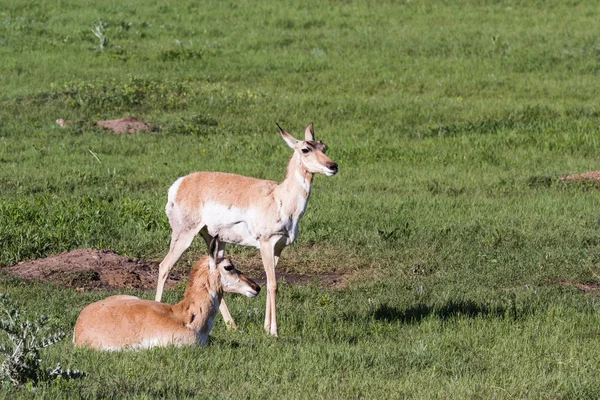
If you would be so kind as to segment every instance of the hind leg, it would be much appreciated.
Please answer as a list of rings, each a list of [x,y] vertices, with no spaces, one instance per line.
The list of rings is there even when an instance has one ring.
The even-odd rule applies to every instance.
[[[222,297],[219,308],[224,321],[227,327],[233,329],[237,329],[237,326],[234,321],[223,297]],[[202,236],[206,243],[210,249],[210,244],[213,238],[208,232],[206,228],[205,228],[200,231],[200,235]],[[226,243],[219,240],[218,245],[218,257],[224,257],[226,245]]]
[[[222,315],[224,321],[227,327],[233,329],[237,329],[237,326],[233,319],[229,310],[225,302],[224,297],[222,297],[219,309]]]

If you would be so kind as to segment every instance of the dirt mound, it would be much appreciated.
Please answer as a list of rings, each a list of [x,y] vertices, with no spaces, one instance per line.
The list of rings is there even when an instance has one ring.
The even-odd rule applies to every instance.
[[[79,290],[118,289],[132,289],[155,290],[157,282],[159,262],[136,260],[122,256],[112,251],[91,249],[79,249],[46,258],[24,261],[4,270],[23,279],[30,279],[48,281],[58,285],[75,288]],[[286,263],[289,268],[276,271],[277,279],[292,285],[300,285],[315,284],[321,287],[339,288],[345,286],[348,275],[333,272],[323,273],[315,271],[298,273],[293,259]],[[238,268],[261,286],[266,285],[266,276],[259,257],[255,256],[237,264]],[[187,279],[187,273],[181,273],[171,270],[165,287],[172,287],[181,281]]]
[[[124,118],[115,120],[97,121],[96,125],[120,134],[135,133],[139,131],[143,131],[150,132],[153,130],[151,125],[145,121],[139,120],[133,117],[129,116]]]
[[[584,173],[578,174],[574,174],[561,177],[561,180],[572,181],[593,181],[600,182],[600,171],[590,171]]]
[[[558,283],[563,286],[574,286],[578,288],[580,290],[585,293],[597,295],[597,296],[600,295],[600,282],[590,283],[584,283],[573,281],[566,281]]]
[[[68,252],[42,259],[24,261],[5,269],[9,273],[25,279],[32,279],[49,281],[62,286],[73,287],[80,290],[103,289],[155,289],[158,275],[158,262],[148,262],[127,258],[111,251],[91,249],[80,249]],[[167,282],[167,287],[176,285],[182,277],[171,271],[170,278]]]
[[[106,129],[119,134],[132,134],[140,131],[153,132],[160,130],[159,126],[153,126],[147,122],[142,120],[139,120],[131,116],[120,119],[91,122],[83,123],[85,122],[78,122],[74,125],[81,126],[83,125],[92,126],[100,126]],[[60,118],[55,121],[60,127],[65,128],[73,126],[75,122]]]

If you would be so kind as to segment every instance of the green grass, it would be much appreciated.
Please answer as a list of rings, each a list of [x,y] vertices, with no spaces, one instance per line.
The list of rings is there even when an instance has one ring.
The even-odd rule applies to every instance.
[[[240,330],[228,333],[219,319],[207,348],[163,349],[115,354],[75,350],[68,341],[44,352],[48,366],[60,362],[89,372],[86,379],[43,386],[38,393],[49,398],[243,398],[595,398],[600,388],[598,331],[600,299],[577,291],[569,282],[595,283],[600,265],[600,193],[597,184],[561,182],[561,175],[600,169],[599,41],[598,6],[582,2],[409,1],[250,2],[182,1],[173,4],[130,0],[118,3],[0,1],[0,266],[83,247],[110,249],[131,257],[160,260],[167,252],[170,232],[164,212],[167,189],[176,178],[196,170],[220,170],[281,181],[290,152],[277,133],[276,122],[298,137],[310,120],[341,170],[336,177],[317,176],[297,243],[283,253],[279,269],[300,272],[342,272],[352,277],[342,290],[282,285],[278,297],[279,340],[267,337],[262,330],[265,296],[255,300],[227,297]],[[29,313],[49,313],[61,329],[71,330],[81,308],[109,293],[81,293],[45,284],[25,282],[0,273],[0,292],[8,291]],[[132,115],[160,126],[160,132],[123,136],[109,134],[88,123]],[[188,263],[207,251],[198,239],[175,268],[185,271]],[[255,258],[255,249],[229,247],[242,268]],[[102,19],[108,44],[101,50],[92,30]],[[57,117],[75,121],[68,129],[54,124]],[[168,291],[167,301],[177,302],[183,291]],[[6,398],[32,395],[3,389]]]

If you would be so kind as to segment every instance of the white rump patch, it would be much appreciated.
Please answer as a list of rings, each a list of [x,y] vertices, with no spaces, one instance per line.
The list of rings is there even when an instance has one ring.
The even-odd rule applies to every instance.
[[[185,177],[180,177],[172,184],[168,191],[168,201],[166,207],[166,211],[168,214],[169,209],[173,207],[173,203],[174,203],[180,186],[184,178]]]

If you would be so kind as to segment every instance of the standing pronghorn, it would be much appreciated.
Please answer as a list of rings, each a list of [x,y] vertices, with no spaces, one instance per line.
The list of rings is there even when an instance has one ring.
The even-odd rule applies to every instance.
[[[305,211],[309,198],[314,173],[322,173],[328,176],[336,175],[338,165],[325,155],[326,147],[321,141],[315,141],[312,123],[306,127],[304,141],[297,140],[278,125],[282,137],[294,152],[288,165],[286,177],[282,183],[226,173],[214,172],[197,172],[178,179],[169,189],[166,211],[172,230],[172,237],[169,252],[160,265],[156,297],[157,302],[161,300],[164,284],[170,270],[199,232],[208,244],[214,236],[218,235],[220,256],[225,251],[225,242],[259,248],[267,278],[267,298],[264,329],[270,334],[277,336],[278,332],[276,318],[276,284],[275,268],[283,248],[293,243],[298,233],[298,223]],[[221,301],[221,312],[226,323],[235,325],[225,303]]]
[[[206,344],[224,292],[238,293],[251,297],[256,297],[261,289],[258,285],[235,268],[229,258],[218,258],[218,241],[215,237],[211,244],[208,256],[204,256],[193,268],[183,300],[174,306],[126,295],[112,296],[86,306],[79,315],[75,327],[73,341],[76,347],[88,347],[101,350],[118,350],[124,348],[137,349],[171,345]]]

